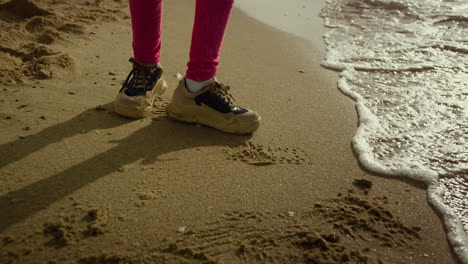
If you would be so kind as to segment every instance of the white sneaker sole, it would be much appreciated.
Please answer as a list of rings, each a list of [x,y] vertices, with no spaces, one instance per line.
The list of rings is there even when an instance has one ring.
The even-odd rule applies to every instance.
[[[200,124],[214,128],[226,133],[239,134],[250,134],[255,132],[260,127],[260,116],[256,119],[248,119],[244,120],[241,118],[236,118],[236,115],[232,113],[225,114],[221,114],[215,110],[205,106],[196,106],[179,104],[172,102],[167,106],[166,111],[169,117],[176,120],[188,123],[193,123]]]

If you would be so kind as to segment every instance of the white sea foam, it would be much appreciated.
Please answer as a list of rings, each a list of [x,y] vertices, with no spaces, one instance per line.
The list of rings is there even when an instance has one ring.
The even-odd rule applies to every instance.
[[[467,1],[455,0],[329,0],[321,14],[330,30],[325,36],[327,54],[323,66],[342,71],[339,83],[340,90],[355,100],[359,118],[359,126],[352,143],[362,164],[370,170],[387,175],[406,176],[427,183],[429,200],[444,216],[449,238],[457,254],[463,263],[468,263],[468,166],[468,7]]]

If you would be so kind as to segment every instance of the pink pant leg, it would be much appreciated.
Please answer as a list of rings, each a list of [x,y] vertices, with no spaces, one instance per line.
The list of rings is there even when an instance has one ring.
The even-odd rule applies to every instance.
[[[160,59],[161,40],[162,16],[163,0],[129,0],[129,4],[130,8],[132,25],[134,58],[139,62],[144,63],[158,63]]]
[[[196,3],[195,20],[192,35],[192,39],[190,53],[190,59],[187,65],[188,69],[186,75],[187,78],[197,81],[202,81],[207,80],[215,76],[217,72],[219,61],[219,55],[224,35],[227,27],[234,1],[235,0],[197,0]]]

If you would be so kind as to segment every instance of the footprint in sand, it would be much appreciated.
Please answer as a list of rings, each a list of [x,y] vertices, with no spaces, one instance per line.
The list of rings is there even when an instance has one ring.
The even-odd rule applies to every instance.
[[[421,229],[419,226],[409,227],[405,225],[395,216],[388,210],[383,207],[385,200],[377,199],[371,200],[365,197],[348,194],[347,196],[315,203],[313,210],[313,214],[318,215],[326,222],[333,225],[334,228],[338,230],[343,234],[356,239],[358,238],[365,241],[374,241],[384,247],[402,247],[407,245],[411,242],[421,240],[419,233]]]
[[[261,144],[256,144],[251,142],[247,142],[242,145],[225,149],[224,151],[228,157],[227,158],[228,160],[239,161],[252,165],[261,166],[285,163],[286,164],[301,164],[305,162],[307,158],[307,154],[302,150],[298,148],[278,147],[265,146]]]
[[[292,220],[295,216],[287,213],[277,214],[266,212],[233,212],[225,215],[218,220],[201,227],[188,228],[189,231],[179,234],[173,241],[169,241],[167,246],[162,247],[159,251],[170,263],[176,263],[188,261],[200,261],[204,263],[328,263],[367,263],[367,257],[360,251],[346,247],[341,241],[340,236],[330,233],[318,232],[312,229],[308,219],[299,218]]]

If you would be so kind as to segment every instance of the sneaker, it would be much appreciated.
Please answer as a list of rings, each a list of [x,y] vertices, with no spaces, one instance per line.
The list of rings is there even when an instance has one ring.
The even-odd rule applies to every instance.
[[[133,68],[127,77],[113,105],[116,113],[123,116],[133,118],[144,118],[152,108],[155,97],[160,95],[166,90],[166,84],[162,76],[163,70],[159,64],[149,66],[139,63],[131,57],[129,61],[133,63]]]
[[[207,86],[195,93],[191,93],[186,87],[185,78],[180,81],[178,86],[174,92],[173,98],[166,110],[169,117],[173,119],[185,122],[200,124],[215,128],[224,132],[239,134],[249,134],[254,132],[259,128],[260,122],[260,116],[254,111],[250,110],[234,105],[234,99],[229,92],[229,87],[215,81],[211,84]]]

